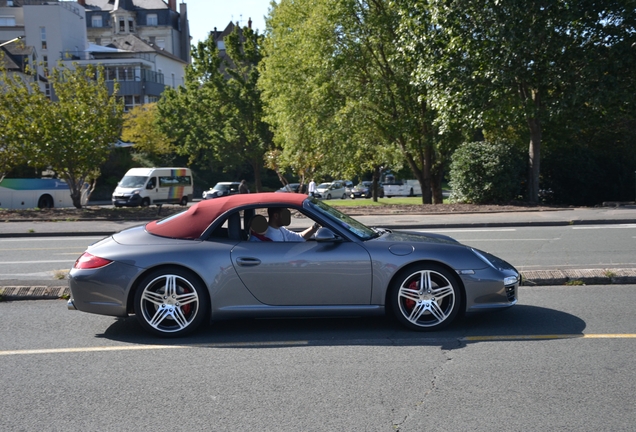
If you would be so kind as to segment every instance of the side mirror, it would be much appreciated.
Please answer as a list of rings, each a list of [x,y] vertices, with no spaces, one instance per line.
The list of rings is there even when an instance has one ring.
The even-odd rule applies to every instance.
[[[338,242],[342,241],[342,237],[336,236],[334,232],[329,229],[329,228],[322,227],[316,232],[315,236],[315,240],[318,242]]]

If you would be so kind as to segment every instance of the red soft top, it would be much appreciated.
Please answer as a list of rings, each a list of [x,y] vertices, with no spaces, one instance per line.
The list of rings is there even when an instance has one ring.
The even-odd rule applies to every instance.
[[[184,239],[194,239],[199,238],[206,228],[218,217],[229,210],[237,207],[253,205],[266,207],[275,205],[300,207],[308,195],[295,193],[255,193],[251,194],[241,194],[201,201],[193,205],[186,211],[177,215],[161,220],[150,222],[145,227],[148,232],[159,236]]]

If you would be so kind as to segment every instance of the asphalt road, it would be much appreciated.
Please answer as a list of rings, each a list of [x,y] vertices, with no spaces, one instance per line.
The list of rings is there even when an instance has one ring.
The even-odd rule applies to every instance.
[[[636,224],[552,226],[434,229],[429,230],[449,235],[468,245],[493,253],[511,263],[521,271],[534,270],[579,269],[615,269],[636,268]],[[65,285],[65,281],[61,279],[88,245],[102,238],[101,236],[60,236],[56,237],[30,237],[0,238],[0,286],[15,285]]]
[[[215,324],[187,338],[173,341],[154,339],[145,334],[133,318],[119,320],[67,310],[64,301],[39,301],[0,303],[2,404],[0,430],[77,431],[172,431],[176,430],[247,431],[442,431],[461,430],[482,431],[505,430],[632,431],[636,422],[633,397],[636,392],[636,372],[632,362],[636,355],[635,286],[521,287],[519,304],[504,311],[470,317],[439,333],[408,332],[389,319],[353,319],[230,321]]]

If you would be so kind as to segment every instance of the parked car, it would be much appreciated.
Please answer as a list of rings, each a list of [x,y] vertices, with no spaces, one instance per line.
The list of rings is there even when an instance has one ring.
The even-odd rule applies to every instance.
[[[177,215],[124,230],[93,244],[78,258],[69,274],[70,298],[67,303],[68,308],[96,314],[123,317],[133,314],[144,329],[158,336],[182,336],[213,320],[253,317],[294,317],[382,315],[389,310],[407,328],[420,331],[442,329],[463,313],[505,308],[516,305],[520,276],[516,269],[501,259],[441,234],[370,228],[319,200],[302,194],[260,193],[229,196],[198,202]],[[303,242],[250,241],[252,221],[261,221],[268,207],[286,208],[304,217],[294,219],[299,230],[316,224],[320,226],[312,238]],[[254,232],[259,233],[258,224],[254,223]]]
[[[290,183],[286,185],[277,190],[276,192],[283,193],[298,193],[300,189],[300,183]]]
[[[203,192],[202,197],[204,200],[221,197],[222,196],[234,195],[239,193],[240,182],[218,182],[214,187],[208,190]]]
[[[347,195],[345,186],[344,182],[340,181],[336,181],[328,183],[322,183],[317,186],[315,197],[329,200],[333,198],[337,198],[346,199]]]
[[[350,194],[351,199],[360,198],[372,198],[373,194],[373,181],[363,181],[354,187]],[[378,185],[378,197],[383,198],[384,196],[384,191],[382,185]]]

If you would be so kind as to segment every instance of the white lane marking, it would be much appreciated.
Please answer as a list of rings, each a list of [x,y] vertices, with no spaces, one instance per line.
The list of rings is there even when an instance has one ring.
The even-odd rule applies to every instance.
[[[505,232],[518,231],[514,228],[502,228],[494,229],[482,228],[480,229],[420,229],[414,230],[420,232],[454,232]]]
[[[65,260],[53,260],[31,261],[10,261],[0,262],[0,265],[5,265],[26,264],[37,264],[58,263],[72,263],[76,261],[67,259]],[[78,254],[77,256],[81,255],[82,254]]]
[[[584,226],[578,226],[570,227],[574,230],[584,230],[607,229],[631,229],[636,228],[636,224],[622,224],[620,225],[606,225]]]

